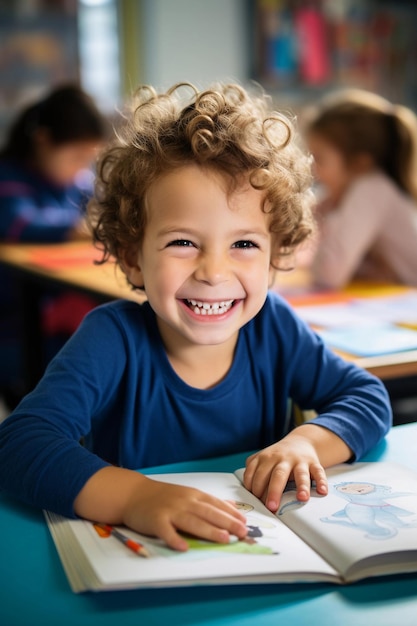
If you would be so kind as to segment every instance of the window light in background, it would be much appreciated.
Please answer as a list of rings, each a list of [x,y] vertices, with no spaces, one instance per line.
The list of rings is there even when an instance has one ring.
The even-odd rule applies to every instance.
[[[120,79],[119,27],[117,5],[116,0],[78,0],[78,19],[80,70],[80,74],[82,86],[96,101],[102,111],[112,113],[119,102],[121,90]]]

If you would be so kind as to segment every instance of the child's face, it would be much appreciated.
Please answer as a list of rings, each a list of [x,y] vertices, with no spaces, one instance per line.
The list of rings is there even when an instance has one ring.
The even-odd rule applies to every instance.
[[[338,202],[342,197],[353,178],[353,171],[349,167],[342,152],[335,147],[329,142],[312,132],[308,138],[309,148],[314,158],[314,172],[317,180],[323,184],[331,198],[334,202]]]
[[[95,141],[79,141],[71,142],[60,145],[54,145],[46,136],[38,142],[36,165],[42,172],[46,176],[56,184],[66,186],[74,183],[77,173],[81,170],[90,167],[96,155],[99,148],[99,142]]]
[[[219,174],[190,165],[163,176],[151,186],[147,195],[147,210],[149,218],[142,247],[138,257],[138,267],[128,269],[127,274],[133,284],[144,285],[148,299],[157,316],[160,330],[166,345],[217,345],[229,342],[234,346],[240,328],[257,314],[264,304],[271,275],[271,239],[268,216],[261,210],[263,194],[246,183],[229,196],[225,179]]]

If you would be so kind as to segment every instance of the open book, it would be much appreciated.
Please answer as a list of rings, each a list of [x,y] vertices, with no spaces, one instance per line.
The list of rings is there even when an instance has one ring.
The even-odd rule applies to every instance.
[[[382,462],[340,465],[328,470],[329,494],[323,498],[314,492],[307,503],[298,502],[291,484],[283,496],[279,511],[275,514],[268,511],[259,500],[244,488],[241,482],[244,470],[237,470],[235,474],[210,472],[152,475],[152,479],[195,487],[225,499],[234,500],[245,513],[249,532],[246,540],[232,541],[227,546],[189,538],[190,549],[182,554],[168,548],[159,540],[140,535],[129,529],[121,529],[125,535],[145,546],[150,558],[141,558],[114,536],[106,534],[90,522],[82,520],[72,520],[47,512],[46,519],[73,591],[182,586],[186,585],[322,581],[342,584],[373,576],[417,571],[417,474],[401,465]]]

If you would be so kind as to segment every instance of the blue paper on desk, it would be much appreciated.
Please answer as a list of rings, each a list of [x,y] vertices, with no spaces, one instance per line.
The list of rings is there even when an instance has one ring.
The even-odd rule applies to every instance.
[[[417,349],[417,331],[412,330],[389,324],[359,327],[340,327],[319,331],[318,333],[326,343],[333,348],[355,355],[364,357],[369,356],[374,356]]]

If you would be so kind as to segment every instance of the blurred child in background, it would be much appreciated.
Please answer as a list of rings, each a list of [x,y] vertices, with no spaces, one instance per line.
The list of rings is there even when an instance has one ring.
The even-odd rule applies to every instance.
[[[319,227],[319,235],[312,267],[313,278],[316,284],[331,288],[340,288],[352,279],[357,278],[417,285],[417,170],[416,165],[417,121],[412,111],[402,106],[394,106],[388,101],[372,93],[360,90],[344,90],[325,99],[307,119],[306,138],[315,160],[316,178],[323,187],[324,197],[317,206],[316,211]]]
[[[52,243],[90,237],[84,222],[83,211],[92,192],[93,173],[90,168],[99,147],[107,136],[107,125],[92,99],[77,86],[65,85],[55,89],[43,99],[29,106],[19,115],[11,127],[4,146],[0,152],[0,240],[4,242]],[[13,277],[3,269],[0,278],[0,319],[1,323],[0,340],[1,357],[0,374],[0,390],[10,405],[14,404],[13,398],[21,384],[21,357],[18,342],[20,323],[18,316],[18,294]],[[84,299],[84,309],[89,309],[88,304]]]
[[[65,86],[55,90],[44,99],[30,106],[20,114],[11,128],[5,145],[0,153],[0,240],[11,242],[57,242],[87,236],[83,223],[82,210],[92,191],[92,174],[88,169],[93,161],[98,147],[105,137],[106,133],[104,120],[90,97],[75,86]]]

